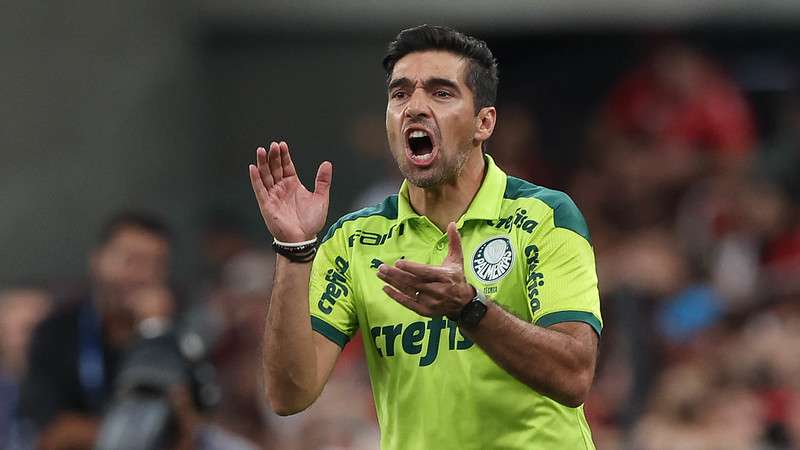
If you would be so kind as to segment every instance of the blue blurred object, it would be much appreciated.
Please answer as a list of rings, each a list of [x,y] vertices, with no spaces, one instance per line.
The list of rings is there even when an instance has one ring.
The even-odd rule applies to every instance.
[[[722,316],[722,300],[710,286],[701,284],[691,286],[685,289],[678,294],[668,299],[657,315],[657,323],[660,334],[674,343],[684,343],[700,332],[718,322]]]

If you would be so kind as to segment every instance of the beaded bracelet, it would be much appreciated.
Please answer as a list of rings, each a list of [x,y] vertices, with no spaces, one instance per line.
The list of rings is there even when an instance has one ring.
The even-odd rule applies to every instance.
[[[272,247],[276,253],[287,258],[291,262],[300,263],[304,263],[312,261],[316,255],[317,247],[317,237],[307,241],[294,243],[290,243],[279,241],[276,239],[273,240]]]

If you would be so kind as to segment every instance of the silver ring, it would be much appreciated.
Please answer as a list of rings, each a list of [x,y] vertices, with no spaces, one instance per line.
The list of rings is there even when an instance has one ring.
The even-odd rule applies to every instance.
[[[420,292],[418,289],[415,293],[414,301],[418,301],[418,298],[420,294]]]

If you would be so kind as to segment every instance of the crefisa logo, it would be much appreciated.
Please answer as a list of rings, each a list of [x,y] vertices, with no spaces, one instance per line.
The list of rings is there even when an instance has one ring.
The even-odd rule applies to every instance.
[[[481,244],[476,250],[472,258],[472,269],[477,278],[487,283],[492,283],[499,280],[508,274],[513,264],[514,254],[510,240],[504,236],[500,236],[491,238]]]

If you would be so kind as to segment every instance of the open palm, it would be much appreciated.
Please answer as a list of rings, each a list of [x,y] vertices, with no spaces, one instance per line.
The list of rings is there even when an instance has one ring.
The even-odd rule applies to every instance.
[[[257,164],[249,166],[250,180],[263,218],[270,232],[277,240],[285,242],[299,242],[315,238],[325,224],[329,203],[329,192],[332,175],[332,166],[330,162],[322,162],[317,173],[314,192],[307,190],[299,180],[289,153],[288,145],[284,142],[277,143],[272,142],[268,152],[263,148],[257,149]]]

